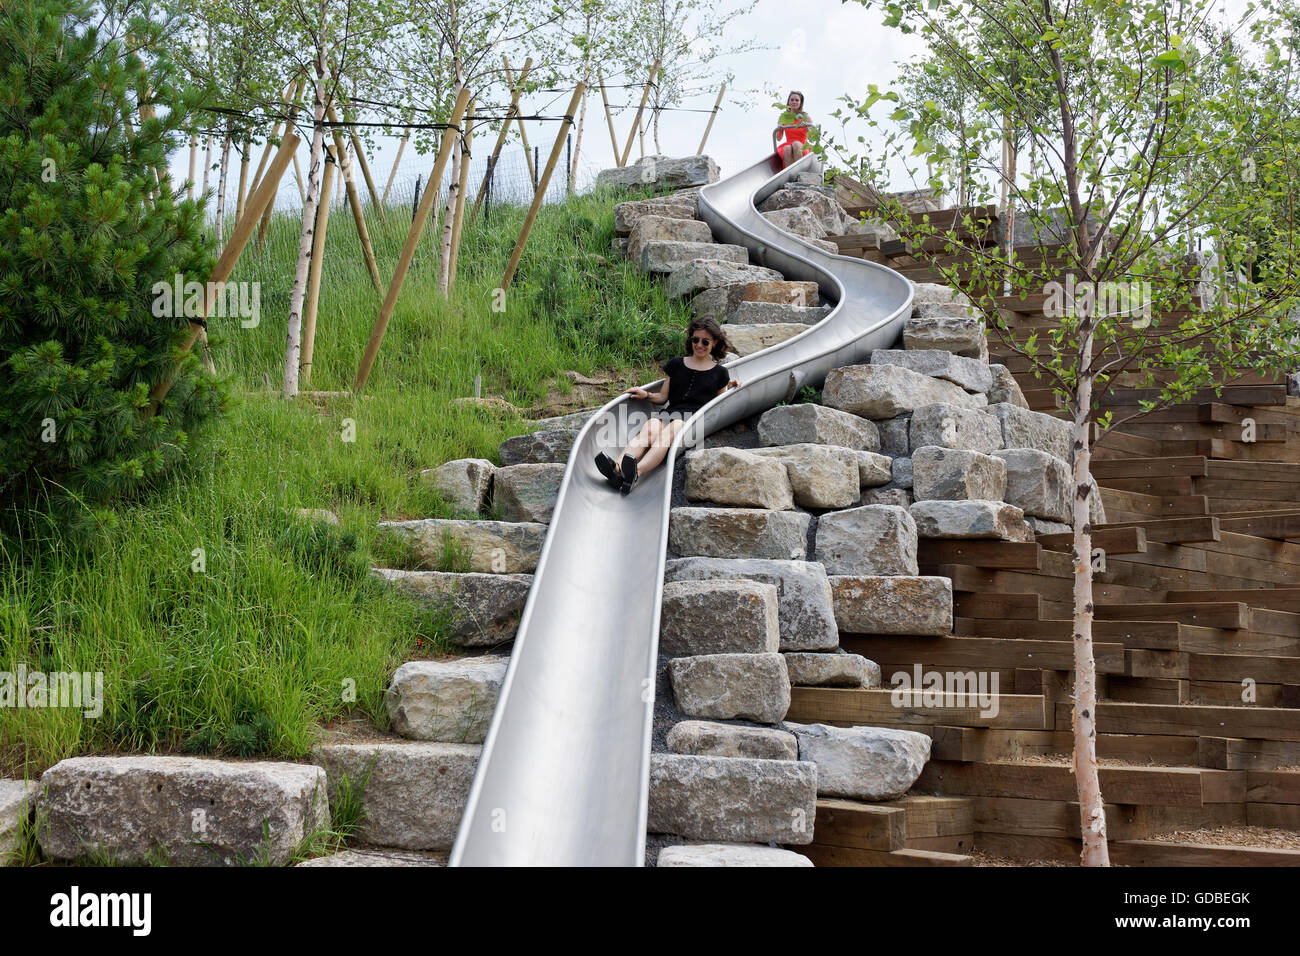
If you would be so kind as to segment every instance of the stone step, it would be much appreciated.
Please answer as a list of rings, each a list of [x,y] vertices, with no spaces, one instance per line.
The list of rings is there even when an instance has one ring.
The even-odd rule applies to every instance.
[[[721,323],[745,303],[765,305],[782,305],[798,307],[819,307],[819,287],[815,281],[788,281],[778,275],[755,278],[742,278],[736,281],[714,283],[696,294],[691,302],[692,312],[698,318],[713,318]]]
[[[1019,508],[999,500],[931,500],[917,500],[909,509],[920,538],[953,539],[996,539],[1019,542],[1034,542],[1034,535]]]
[[[666,290],[670,297],[693,296],[705,290],[725,286],[767,281],[783,281],[783,276],[776,270],[760,266],[740,264],[713,259],[701,258],[682,266],[669,274]]]
[[[668,846],[660,850],[656,866],[661,867],[813,867],[813,863],[807,856],[785,849],[754,844],[713,843]]]
[[[551,520],[566,467],[564,463],[529,463],[505,466],[496,469],[493,476],[492,500],[502,521],[510,522],[530,522],[546,524]]]
[[[739,301],[725,316],[724,326],[737,325],[793,324],[809,326],[819,323],[832,311],[831,306],[812,306],[796,305],[779,302]]]
[[[386,705],[395,732],[408,740],[480,744],[484,741],[508,665],[508,657],[488,655],[441,661],[414,661],[405,663],[396,670],[386,693]]]
[[[500,574],[530,573],[535,570],[547,531],[547,525],[539,522],[447,519],[430,518],[404,521],[383,521],[378,524],[379,534],[405,550],[406,561],[430,568]],[[467,566],[447,568],[447,564]]]
[[[868,726],[834,726],[818,723],[805,724],[786,721],[782,727],[794,734],[798,742],[800,760],[817,765],[818,795],[868,800],[893,800],[905,795],[919,777],[930,756],[931,740],[929,736],[915,731]],[[843,692],[854,695],[876,695],[889,692],[861,690]]]
[[[941,349],[914,349],[896,350],[878,349],[872,351],[869,363],[873,365],[897,365],[919,373],[946,380],[970,392],[988,393],[993,385],[993,376],[988,364]]]
[[[696,220],[697,200],[695,196],[675,195],[623,202],[616,205],[614,211],[615,235],[621,237],[627,237],[640,219],[646,216],[666,217],[684,220]]]
[[[109,860],[118,864],[158,862],[187,866],[232,866],[263,860],[282,866],[312,834],[324,829],[331,822],[325,772],[312,765],[265,761],[234,761],[184,756],[93,757],[67,758],[49,769],[41,776],[37,812],[43,819],[37,838],[45,858],[60,862]]]
[[[808,330],[808,326],[803,324],[762,324],[748,325],[728,323],[723,330],[730,346],[741,358],[786,341]]]
[[[761,414],[758,424],[759,441],[762,446],[794,445],[807,443],[840,446],[863,451],[880,452],[880,433],[876,423],[844,411],[812,403],[800,403],[775,407]]]
[[[312,752],[312,761],[328,773],[330,790],[336,800],[341,786],[361,789],[361,802],[366,814],[354,838],[371,846],[422,851],[449,851],[453,846],[482,748],[478,745],[441,742],[380,741],[361,743],[335,743],[319,745]]]
[[[706,260],[747,265],[749,261],[748,248],[738,245],[714,243],[710,240],[702,242],[654,239],[645,243],[641,248],[638,264],[643,271],[651,273],[670,274],[698,260]],[[632,247],[629,242],[629,254]]]
[[[444,498],[457,508],[480,513],[487,503],[493,477],[496,467],[490,460],[477,458],[451,460],[431,469],[426,469],[420,472],[421,480],[430,486]]]
[[[900,634],[922,636],[949,636],[953,631],[953,600],[952,583],[949,578],[936,576],[904,576],[832,575],[827,577],[832,591],[834,617],[838,628],[846,633],[869,634]]]
[[[597,173],[596,188],[630,187],[635,188],[651,187],[666,188],[678,188],[704,185],[719,181],[719,166],[711,157],[704,155],[680,157],[670,157],[662,155],[645,155],[625,166],[605,169]]]
[[[784,658],[780,653],[719,654],[672,658],[669,662],[668,673],[678,709],[685,716],[717,720],[741,719],[773,725],[784,718],[790,702],[790,683]]]
[[[891,419],[922,407],[942,403],[966,409],[979,409],[987,404],[986,396],[967,392],[957,385],[895,365],[855,365],[833,369],[828,373],[823,390],[823,403],[827,406],[874,420]]]
[[[675,724],[668,732],[665,742],[670,752],[687,755],[782,760],[798,760],[798,746],[796,738],[787,731],[773,727],[757,727],[700,720],[687,720]]]
[[[659,654],[666,657],[717,654],[759,654],[776,652],[780,645],[779,616],[776,585],[756,580],[671,580],[663,585],[661,606]]]
[[[504,466],[531,463],[562,463],[567,462],[580,428],[551,428],[509,438],[499,445],[498,452]]]
[[[668,551],[680,557],[762,558],[785,560],[806,560],[808,556],[807,538],[812,516],[801,512],[752,508],[677,507],[670,512]]]
[[[835,653],[791,652],[784,654],[792,686],[860,687],[875,688],[881,685],[881,668],[879,664],[860,655],[841,652]]]
[[[626,245],[626,253],[629,259],[636,263],[642,263],[642,253],[648,243],[657,240],[664,240],[681,242],[710,243],[714,241],[710,228],[706,223],[696,220],[665,216],[645,215],[638,218],[629,234]]]
[[[461,647],[493,647],[513,640],[533,581],[532,574],[417,571],[377,568],[372,573],[409,597],[426,606],[438,609],[445,613],[451,641]]]

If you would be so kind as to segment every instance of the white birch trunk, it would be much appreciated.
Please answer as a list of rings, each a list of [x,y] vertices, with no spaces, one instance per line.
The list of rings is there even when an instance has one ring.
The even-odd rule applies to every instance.
[[[577,121],[577,126],[575,134],[570,171],[570,193],[578,181],[578,167],[579,155],[581,147],[587,106],[587,93],[584,91]],[[588,70],[583,77],[584,84],[589,83],[590,74]]]
[[[444,296],[448,294],[449,287],[450,257],[454,220],[454,212],[459,189],[460,166],[462,161],[462,141],[458,138],[455,145],[451,165],[451,172],[448,193],[443,214],[443,223],[440,241],[438,280],[438,289]]]
[[[324,125],[325,109],[325,56],[322,39],[318,46],[313,115],[314,124],[305,201],[303,209],[298,260],[291,295],[282,397],[292,398],[298,395],[303,307],[313,241],[321,176],[321,167],[325,133]],[[323,197],[327,203],[330,197]]]
[[[216,223],[217,247],[221,248],[224,244],[224,204],[227,181],[228,162],[231,145],[231,136],[228,129],[224,138],[220,166],[216,211]]]

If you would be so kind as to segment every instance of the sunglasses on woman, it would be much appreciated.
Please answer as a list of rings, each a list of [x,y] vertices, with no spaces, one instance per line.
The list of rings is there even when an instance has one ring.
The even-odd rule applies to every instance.
[[[692,345],[701,345],[708,346],[712,344],[711,340],[707,338],[697,337],[692,337],[690,341]]]

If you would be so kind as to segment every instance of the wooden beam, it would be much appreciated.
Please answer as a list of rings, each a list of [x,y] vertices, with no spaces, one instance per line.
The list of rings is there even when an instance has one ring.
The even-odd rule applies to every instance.
[[[704,148],[724,95],[726,87],[726,82],[722,83],[703,135],[697,150],[697,155],[703,154]]]
[[[1147,549],[1147,540],[1145,528],[1139,527],[1130,528],[1107,528],[1092,531],[1091,543],[1094,550],[1101,549],[1108,555],[1115,555],[1145,553]],[[1074,545],[1074,533],[1039,535],[1037,541],[1044,549],[1061,552],[1072,552]]]
[[[918,546],[918,562],[923,565],[962,564],[988,568],[1032,570],[1039,570],[1041,548],[1037,542],[1013,542],[990,540],[964,540],[920,539]]]
[[[1220,529],[1227,532],[1281,540],[1300,537],[1300,514],[1286,514],[1286,515],[1243,518],[1219,519]]]
[[[1107,478],[1190,476],[1205,476],[1207,472],[1206,458],[1202,456],[1145,458],[1133,459],[1106,459],[1093,462],[1091,467],[1093,475],[1098,479]]]
[[[532,58],[528,57],[525,62],[517,85],[512,84],[512,93],[510,106],[503,120],[495,143],[489,158],[486,171],[477,194],[470,217],[475,217],[486,194],[492,174],[507,136],[511,120],[518,112],[518,103],[522,86],[532,68]]]
[[[523,120],[516,111],[515,118],[524,149],[525,157],[530,178],[535,180],[538,172],[535,170]],[[506,74],[508,83],[511,87],[515,86],[511,68],[506,57],[503,55],[502,59]],[[523,74],[518,85],[522,90],[523,84]]]
[[[1220,518],[1212,516],[1194,516],[1192,517],[1109,523],[1099,526],[1093,531],[1137,527],[1143,528],[1147,542],[1172,543],[1188,543],[1221,540]]]
[[[635,135],[640,126],[646,103],[660,66],[660,62],[657,58],[651,69],[638,110],[636,114],[618,165],[626,167]]]
[[[404,149],[410,137],[410,130],[408,127],[405,131],[402,139],[399,144],[399,148],[389,175],[384,192],[381,198],[380,205],[386,204],[389,194],[397,173]]]
[[[366,268],[376,292],[383,292],[383,287],[363,211],[352,174],[351,166],[347,156],[345,143],[339,126],[331,125],[331,131],[341,169],[347,200],[351,210],[358,235]],[[325,108],[330,124],[338,124],[338,119],[332,103]]]

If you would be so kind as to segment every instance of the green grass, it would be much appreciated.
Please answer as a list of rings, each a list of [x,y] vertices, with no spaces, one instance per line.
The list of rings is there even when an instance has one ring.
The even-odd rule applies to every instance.
[[[657,363],[677,351],[687,308],[664,297],[662,286],[610,253],[613,196],[589,195],[543,209],[502,312],[491,311],[492,296],[523,217],[523,209],[499,209],[467,226],[455,293],[449,302],[436,293],[436,259],[426,231],[364,397],[336,399],[323,407],[279,400],[287,309],[297,243],[297,222],[277,216],[262,252],[249,248],[233,279],[261,282],[261,324],[244,330],[236,318],[209,323],[219,373],[233,377],[242,401],[231,415],[197,442],[191,466],[140,500],[117,505],[115,524],[87,541],[42,514],[19,515],[20,536],[0,538],[0,668],[104,673],[104,714],[92,719],[71,708],[0,708],[0,776],[30,776],[65,757],[81,753],[176,752],[303,757],[326,722],[362,713],[386,727],[383,694],[392,670],[407,658],[446,653],[446,614],[423,610],[374,582],[369,575],[378,519],[459,516],[417,479],[419,471],[462,456],[496,459],[497,445],[527,426],[511,414],[457,405],[481,373],[484,391],[526,408],[567,385],[560,371],[609,372],[626,385],[655,379]],[[311,389],[346,390],[350,385],[380,303],[365,270],[346,206],[331,213]],[[391,207],[386,226],[371,213],[369,224],[386,280],[409,226],[409,208]],[[326,508],[338,513],[342,527],[307,523],[293,514],[297,508]]]

